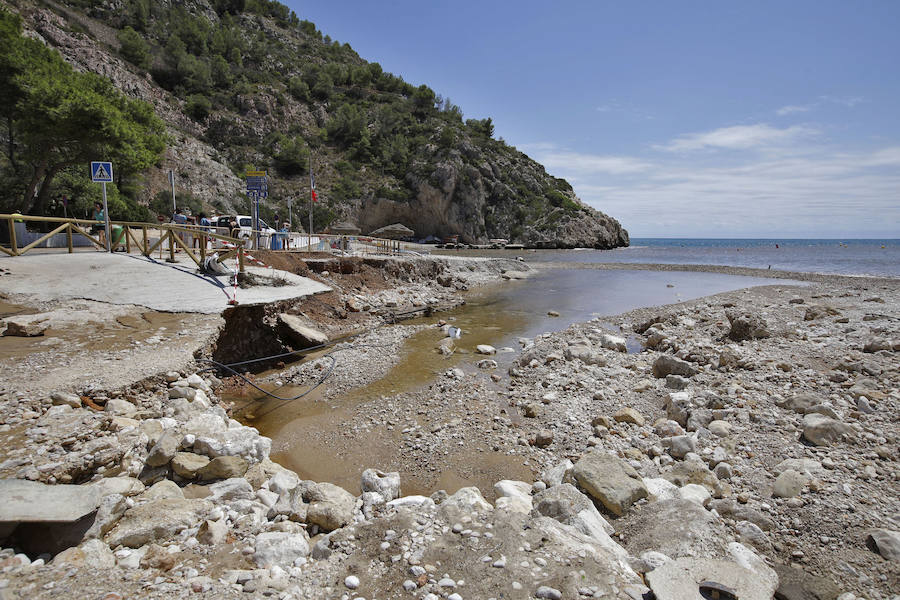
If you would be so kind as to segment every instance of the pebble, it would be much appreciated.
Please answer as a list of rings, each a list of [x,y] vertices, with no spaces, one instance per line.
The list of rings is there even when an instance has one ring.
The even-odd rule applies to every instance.
[[[360,581],[358,577],[354,575],[350,575],[345,578],[344,583],[347,588],[352,590],[358,588],[360,584]]]
[[[552,588],[548,586],[540,586],[535,593],[536,598],[551,600],[561,600],[562,594],[558,589]]]

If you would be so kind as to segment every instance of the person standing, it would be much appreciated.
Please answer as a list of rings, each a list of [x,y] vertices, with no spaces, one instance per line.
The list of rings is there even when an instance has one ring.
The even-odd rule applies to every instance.
[[[91,233],[95,235],[99,234],[99,238],[102,248],[97,250],[105,250],[106,244],[106,231],[105,224],[106,218],[102,204],[98,201],[96,201],[93,208],[92,219],[99,222],[91,227]]]

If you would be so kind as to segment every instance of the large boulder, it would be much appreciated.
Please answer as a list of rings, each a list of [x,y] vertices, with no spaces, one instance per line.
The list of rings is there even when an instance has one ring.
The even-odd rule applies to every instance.
[[[715,557],[725,554],[728,535],[723,522],[712,513],[696,503],[686,499],[670,499],[650,503],[629,517],[629,522],[627,527],[626,548],[632,555],[637,556],[646,551],[659,552],[671,558],[686,556],[697,557]]]
[[[900,561],[900,532],[886,529],[875,529],[868,534],[866,542],[869,548],[879,553],[881,556],[889,561]]]
[[[197,474],[202,481],[209,481],[221,479],[228,479],[242,477],[247,471],[249,467],[249,463],[243,458],[239,456],[220,456],[213,459],[197,471]]]
[[[174,457],[178,449],[181,436],[173,431],[166,431],[161,435],[156,443],[151,449],[146,460],[146,464],[152,467],[159,467],[168,464]]]
[[[113,548],[119,545],[136,548],[157,540],[169,538],[181,531],[196,525],[201,521],[202,517],[212,506],[206,500],[169,498],[145,503],[128,510],[108,535],[106,541]]]
[[[307,515],[307,522],[318,525],[324,531],[330,531],[340,528],[352,521],[356,501],[355,497],[342,488],[331,483],[323,482],[315,485],[309,492],[309,505]]]
[[[731,340],[738,341],[742,341],[767,338],[771,336],[767,322],[760,316],[748,312],[730,311],[726,311],[726,316],[730,322],[731,326],[728,336]]]
[[[271,439],[260,435],[258,431],[251,427],[237,427],[207,436],[197,437],[194,443],[194,449],[197,453],[204,454],[212,458],[220,456],[240,456],[253,463],[260,462],[268,458],[271,450]]]
[[[259,568],[266,568],[277,565],[286,568],[290,568],[296,559],[308,556],[310,551],[309,542],[305,532],[296,533],[275,531],[261,533],[256,536],[253,560]]]
[[[574,527],[584,534],[594,538],[607,537],[614,532],[613,527],[602,517],[592,501],[571,484],[566,483],[557,485],[535,494],[532,500],[534,508],[534,513],[552,518],[560,522]]]
[[[830,418],[818,413],[809,413],[804,416],[803,421],[803,431],[802,435],[805,440],[816,446],[829,446],[833,444],[853,437],[853,429],[847,424],[837,420]]]
[[[622,516],[629,506],[638,500],[648,496],[648,491],[639,474],[626,462],[602,450],[595,450],[583,456],[574,466],[573,475],[581,488],[585,490],[590,496],[602,503],[605,508],[614,514]]]
[[[690,378],[698,372],[690,363],[669,354],[663,354],[656,359],[652,366],[652,371],[654,376],[659,379],[672,374]]]
[[[375,492],[381,495],[386,502],[400,497],[400,477],[399,472],[383,472],[379,470],[370,468],[363,471],[361,479],[361,488],[363,492]]]

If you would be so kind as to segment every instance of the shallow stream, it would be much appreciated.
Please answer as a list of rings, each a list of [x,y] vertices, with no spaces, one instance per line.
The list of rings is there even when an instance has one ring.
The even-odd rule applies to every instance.
[[[614,271],[562,268],[543,271],[526,280],[513,281],[471,294],[464,306],[434,316],[404,322],[434,325],[442,319],[463,330],[456,344],[458,351],[448,358],[435,351],[442,334],[434,327],[426,328],[406,340],[401,358],[385,378],[356,389],[340,398],[322,402],[319,392],[271,410],[272,399],[242,397],[240,401],[248,408],[240,418],[273,439],[273,459],[314,481],[329,481],[358,493],[361,470],[374,466],[384,468],[399,461],[391,459],[401,452],[400,426],[349,439],[346,424],[357,406],[374,398],[387,397],[419,389],[453,366],[474,370],[474,363],[485,357],[474,352],[478,344],[493,344],[499,351],[495,358],[501,367],[495,371],[505,377],[506,366],[519,355],[519,338],[530,338],[600,316],[614,315],[641,307],[670,304],[737,289],[762,285],[792,285],[790,281],[695,272]],[[487,494],[498,479],[528,478],[530,468],[518,456],[464,447],[450,455],[438,476],[400,471],[404,494],[427,493],[441,488],[451,492],[465,485],[477,485]],[[304,389],[284,385],[277,394],[287,396],[300,393]],[[638,338],[630,337],[629,351],[640,351]],[[558,317],[548,315],[550,311],[559,313]]]

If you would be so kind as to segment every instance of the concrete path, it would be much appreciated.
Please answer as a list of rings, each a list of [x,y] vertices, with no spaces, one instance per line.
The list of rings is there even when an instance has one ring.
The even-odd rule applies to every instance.
[[[183,256],[174,264],[141,256],[95,252],[82,252],[71,254],[30,254],[0,259],[0,267],[10,273],[0,273],[0,292],[26,296],[39,301],[66,300],[80,298],[115,304],[136,305],[159,311],[217,314],[227,308],[233,289],[229,276],[213,276],[200,273],[193,262]],[[264,303],[307,296],[332,290],[328,286],[316,281],[286,272],[248,266],[247,271],[279,285],[256,285],[250,288],[237,290],[237,300],[242,305]]]

